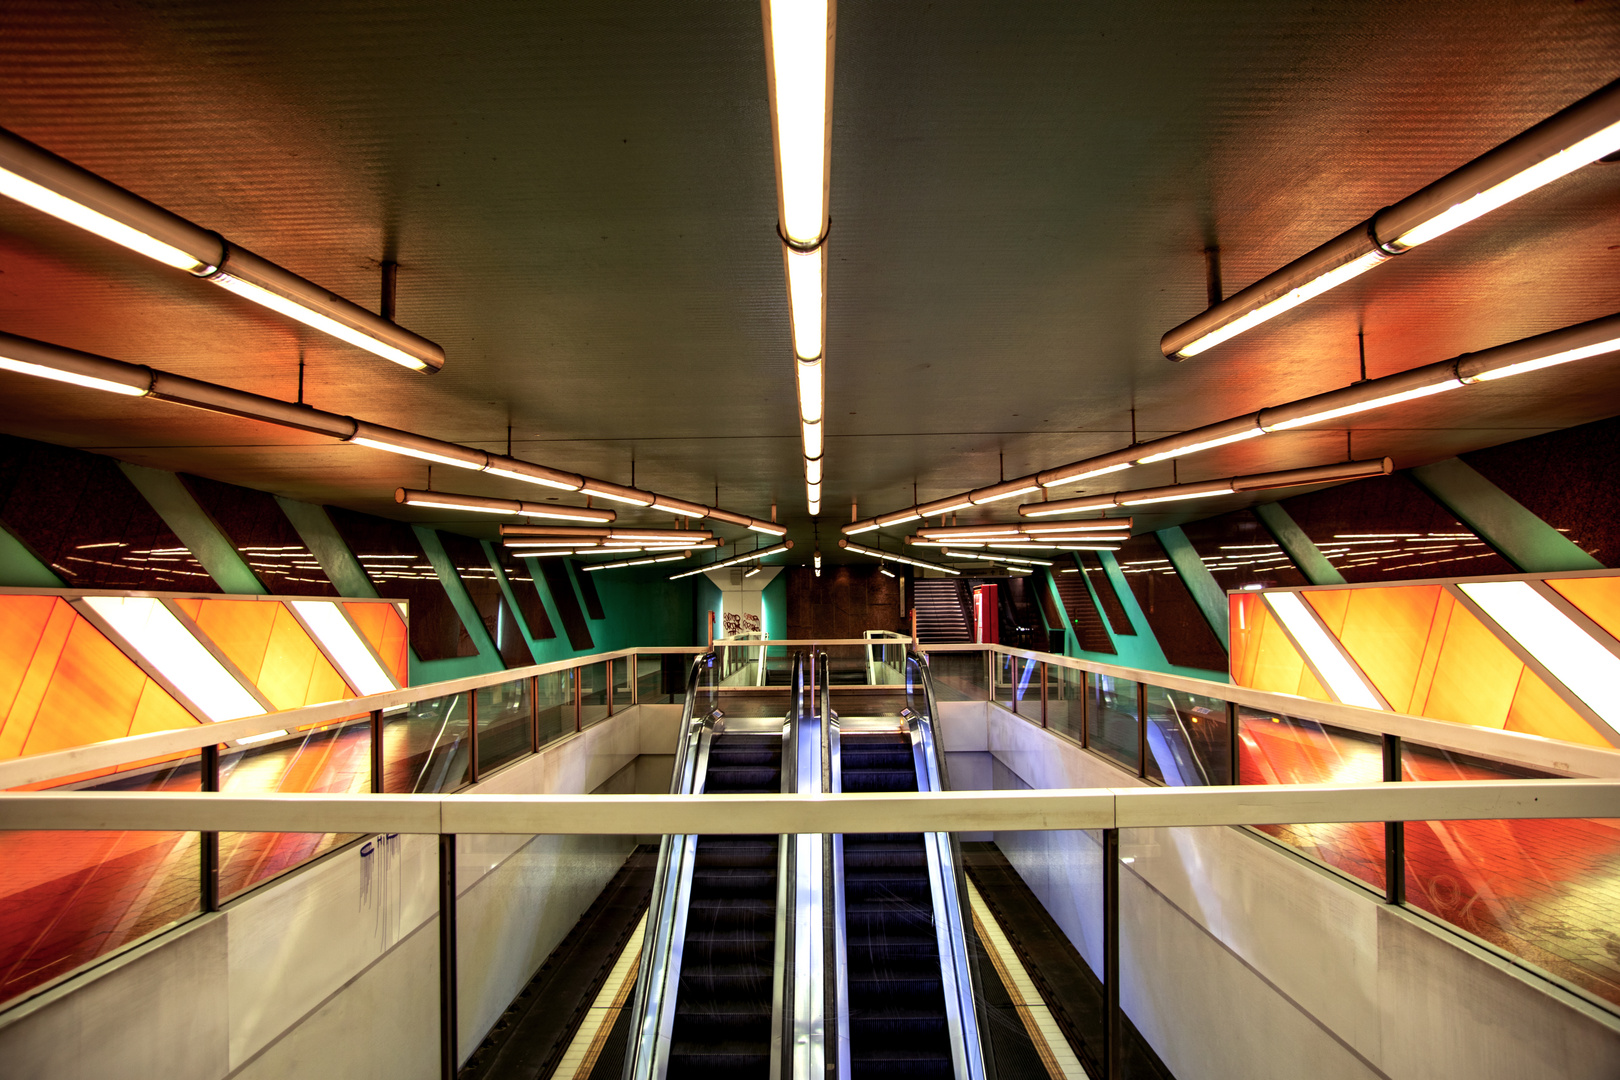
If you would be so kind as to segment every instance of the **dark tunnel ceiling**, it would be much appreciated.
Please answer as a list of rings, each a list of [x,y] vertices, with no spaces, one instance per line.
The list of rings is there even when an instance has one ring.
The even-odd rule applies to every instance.
[[[447,348],[444,372],[418,376],[321,337],[11,202],[0,200],[0,329],[290,399],[303,355],[310,404],[456,441],[504,449],[546,464],[630,482],[703,502],[764,516],[773,500],[808,554],[759,11],[753,3],[499,4],[401,3],[123,4],[13,1],[0,8],[0,124],[365,305],[377,304],[379,260],[400,261],[399,321]],[[1132,407],[1146,439],[1352,382],[1362,327],[1369,374],[1381,375],[1620,310],[1620,165],[1596,164],[1203,357],[1175,366],[1158,354],[1159,335],[1204,307],[1203,247],[1218,243],[1230,292],[1620,75],[1620,4],[1582,3],[846,3],[838,10],[830,245],[826,549],[855,497],[868,515],[996,481],[1000,453],[1008,478],[1126,444]],[[0,374],[0,430],[314,500],[403,517],[391,491],[425,480],[417,462],[252,424]],[[1620,362],[1611,358],[1358,417],[1353,452],[1410,465],[1620,413]],[[1342,459],[1343,428],[1288,433],[1181,460],[1182,482]],[[510,497],[543,498],[519,484],[440,471],[435,486]],[[1138,519],[1151,526],[1240,504],[1236,499]],[[1171,482],[1170,463],[1132,470],[1129,487]],[[1113,489],[1097,482],[1053,495]]]

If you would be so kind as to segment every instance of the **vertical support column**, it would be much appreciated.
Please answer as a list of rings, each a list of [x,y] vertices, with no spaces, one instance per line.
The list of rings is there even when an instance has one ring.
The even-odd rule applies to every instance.
[[[1228,784],[1235,786],[1241,784],[1241,733],[1238,707],[1235,702],[1226,702],[1228,729],[1229,770]]]
[[[614,659],[605,660],[606,706],[607,716],[612,717],[614,709]]]
[[[574,689],[574,708],[575,718],[574,729],[576,733],[582,731],[582,676],[586,668],[585,664],[572,669]]]
[[[1401,905],[1405,900],[1405,873],[1404,822],[1393,821],[1385,823],[1385,851],[1386,903]],[[1402,781],[1402,756],[1401,737],[1386,733],[1382,737],[1383,763],[1383,781],[1393,783]]]
[[[1138,776],[1145,779],[1147,775],[1147,741],[1146,737],[1147,719],[1146,686],[1144,682],[1137,680],[1137,732]]]
[[[1093,674],[1082,669],[1081,674],[1080,712],[1081,748],[1089,748],[1089,731],[1090,697]]]
[[[385,762],[383,740],[383,710],[375,709],[370,711],[370,749],[371,793],[376,794],[384,793],[386,789],[385,774]]]
[[[455,1080],[459,1068],[457,978],[456,883],[456,834],[440,834],[438,838],[440,1006],[440,1072],[442,1080]]]
[[[630,692],[630,703],[634,705],[639,704],[639,652],[626,656],[627,670],[627,676]]]
[[[1048,663],[1039,661],[1039,673],[1041,689],[1041,725],[1043,729],[1048,728],[1048,682],[1049,672]]]
[[[531,753],[538,753],[540,748],[538,697],[538,675],[530,677],[529,684],[530,716],[529,720]]]
[[[218,911],[220,906],[219,885],[219,833],[210,831],[199,835],[200,909],[205,912]],[[220,789],[220,749],[218,743],[201,747],[200,776],[200,791],[217,793]]]
[[[996,654],[986,647],[983,654],[985,658],[987,677],[987,701],[995,701],[997,667],[996,660]]]
[[[478,729],[477,718],[477,689],[468,689],[468,721],[469,725],[468,744],[470,757],[468,775],[470,785],[480,782]]]
[[[1103,1057],[1105,1077],[1109,1080],[1120,1080],[1123,1076],[1123,1018],[1120,1001],[1120,918],[1119,837],[1117,829],[1104,829],[1103,834],[1103,900],[1105,1012]]]

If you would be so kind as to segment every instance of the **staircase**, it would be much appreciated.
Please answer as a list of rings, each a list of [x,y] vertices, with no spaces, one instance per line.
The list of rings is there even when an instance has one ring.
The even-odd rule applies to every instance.
[[[1064,566],[1060,564],[1054,571],[1052,576],[1065,611],[1082,649],[1093,652],[1116,653],[1115,648],[1082,574],[1074,564]]]
[[[973,641],[971,622],[963,604],[958,583],[950,579],[920,579],[913,580],[913,602],[917,617],[917,636],[920,644],[964,643]]]

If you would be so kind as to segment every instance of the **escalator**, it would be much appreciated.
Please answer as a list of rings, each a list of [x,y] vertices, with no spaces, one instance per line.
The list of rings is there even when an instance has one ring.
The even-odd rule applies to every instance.
[[[987,1074],[976,1012],[975,972],[968,950],[961,854],[947,833],[666,837],[661,846],[624,1061],[623,1080],[889,1080],[985,1080]],[[810,664],[795,656],[786,718],[728,719],[699,680],[715,675],[712,655],[695,666],[671,786],[674,793],[938,791],[946,787],[931,725],[935,711],[925,669],[914,657],[906,659],[906,708],[897,716],[839,718],[830,707],[828,657],[822,652]]]

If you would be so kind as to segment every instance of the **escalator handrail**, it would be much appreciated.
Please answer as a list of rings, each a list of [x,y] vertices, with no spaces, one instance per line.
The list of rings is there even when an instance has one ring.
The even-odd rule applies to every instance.
[[[947,963],[955,995],[947,994],[947,1016],[953,1036],[954,1072],[958,1080],[987,1080],[986,1057],[981,1040],[976,1003],[983,996],[968,949],[965,926],[970,916],[960,846],[954,834],[934,833],[938,860],[939,909],[935,914],[937,927],[943,927],[941,956],[942,976]],[[912,710],[910,721],[919,732],[925,775],[919,775],[919,789],[926,782],[929,790],[940,791],[949,789],[943,751],[936,738],[933,721],[938,714],[929,668],[914,655],[907,655],[907,698],[915,700],[911,691],[913,672],[920,688],[922,711]]]
[[[835,1059],[834,1080],[850,1080],[851,1069],[848,973],[848,950],[845,887],[843,873],[843,835],[833,835],[828,851],[827,900],[831,926],[830,955],[826,956],[829,994],[828,1012],[831,1022],[827,1035],[829,1055]],[[819,693],[819,716],[823,753],[823,790],[830,793],[842,792],[840,732],[832,710],[829,688],[830,664],[827,652],[821,651],[816,658]]]
[[[631,1018],[630,1043],[625,1053],[624,1080],[660,1080],[652,1075],[662,1055],[657,1052],[665,1000],[670,989],[670,965],[674,948],[675,915],[683,873],[689,876],[690,866],[676,869],[672,866],[686,837],[666,835],[662,838],[652,894],[647,914]],[[697,716],[697,693],[705,675],[713,672],[718,659],[712,651],[696,657],[689,676],[682,716],[680,721],[670,788],[670,794],[691,794],[696,787],[698,760],[695,745],[705,726],[711,724],[715,713],[710,709]]]

